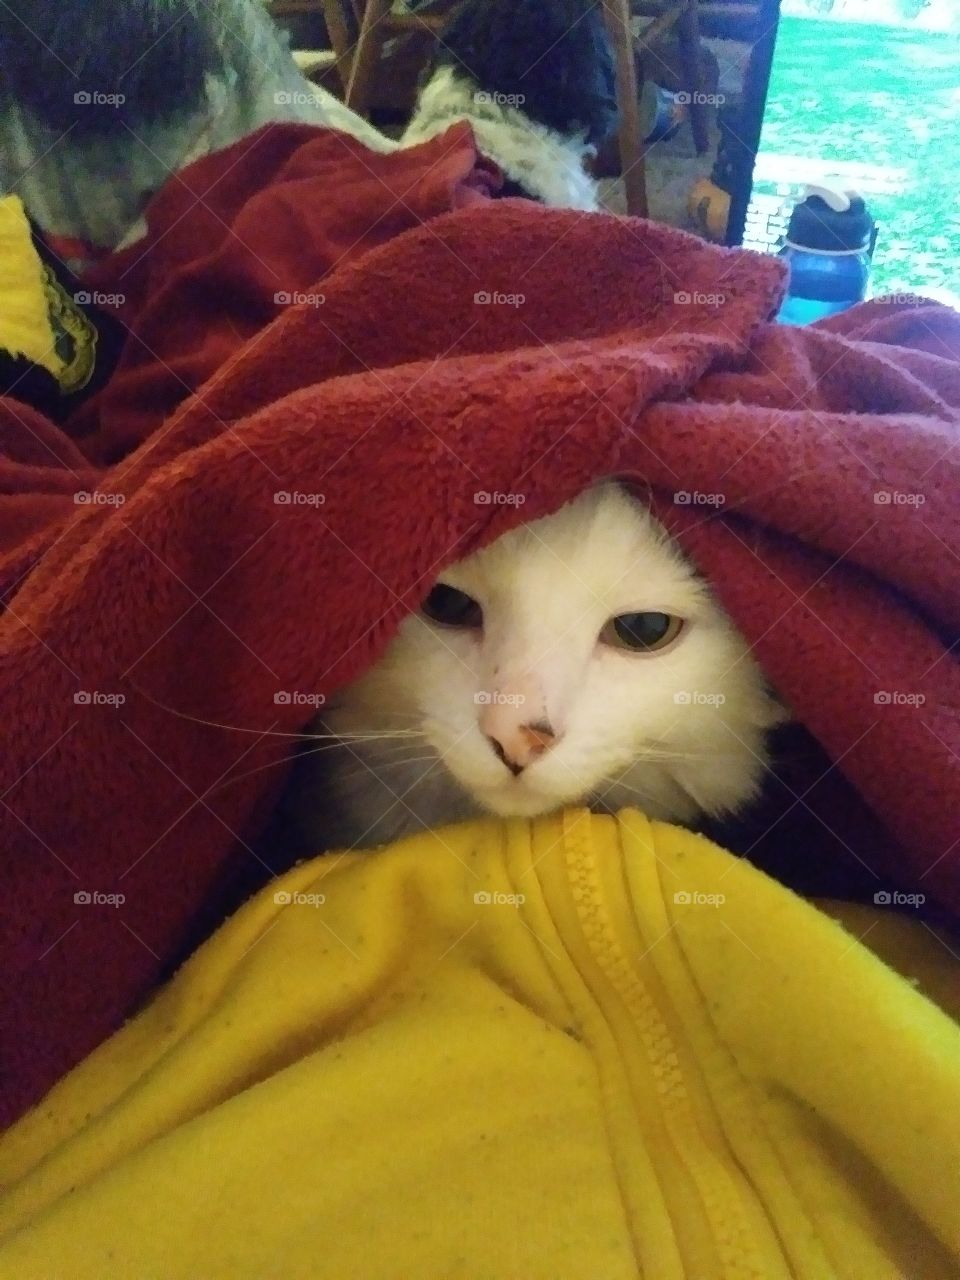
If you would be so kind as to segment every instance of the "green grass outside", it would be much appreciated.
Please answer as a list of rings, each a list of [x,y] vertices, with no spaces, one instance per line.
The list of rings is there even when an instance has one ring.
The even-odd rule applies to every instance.
[[[782,17],[761,142],[762,151],[860,163],[906,171],[906,188],[901,194],[867,195],[868,206],[881,227],[872,273],[872,292],[920,292],[933,286],[960,295],[960,41],[957,36],[914,29],[808,18]]]

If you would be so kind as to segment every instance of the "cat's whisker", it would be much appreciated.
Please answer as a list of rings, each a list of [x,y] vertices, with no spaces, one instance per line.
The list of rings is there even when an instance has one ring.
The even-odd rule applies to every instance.
[[[278,759],[271,761],[226,779],[211,792],[210,796],[216,796],[229,787],[239,782],[271,769],[281,768],[289,765],[292,757],[288,754]]]
[[[358,716],[365,716],[373,722],[384,717],[384,708],[378,704],[359,703],[349,703],[351,711]],[[422,722],[422,713],[414,711],[402,711],[391,708],[389,712],[389,720],[412,720],[418,723]],[[321,721],[325,716],[343,710],[343,706],[332,701],[325,704],[319,717]]]
[[[657,748],[651,749],[641,747],[636,750],[635,761],[641,760],[653,763],[689,762],[701,760],[711,760],[715,759],[723,754],[722,750],[706,751],[673,750]]]
[[[289,752],[278,759],[264,764],[227,779],[211,794],[215,795],[228,786],[270,769],[286,766],[293,763],[293,753]],[[333,740],[296,754],[298,759],[337,750],[347,740],[334,735],[329,735]],[[340,776],[347,777],[354,771],[358,771],[357,766],[362,760],[358,756],[353,763],[338,771]],[[387,734],[356,735],[354,740],[363,741],[394,736]],[[397,761],[385,759],[378,753],[376,764],[378,769],[388,767]],[[395,744],[396,749],[410,749],[410,742],[406,740]]]
[[[292,766],[295,757],[293,751],[288,751],[282,756],[275,760],[263,764],[227,779],[211,794],[217,794],[226,787],[270,769]],[[339,742],[334,741],[298,754],[298,758],[316,755],[325,752],[329,752],[337,749]]]
[[[410,739],[406,739],[395,742],[382,741],[372,750],[363,752],[350,750],[353,744],[347,740],[342,744],[344,748],[343,762],[347,763],[351,757],[358,759],[368,759],[374,763],[385,762],[392,758],[410,751],[416,751],[422,749],[427,744],[426,740]],[[330,749],[327,745],[318,748],[306,750],[300,754],[305,755],[312,754],[313,750],[322,751]],[[358,741],[357,746],[367,746],[370,744]]]
[[[339,753],[335,760],[335,765],[338,776],[346,776],[356,765],[364,765],[371,770],[392,764],[395,760],[405,758],[405,753],[422,749],[424,744],[419,741],[406,740],[379,746],[375,753],[362,753],[350,750],[351,742],[339,740],[334,742],[327,742],[296,752],[296,758],[301,761],[310,757],[322,756],[334,752]],[[365,745],[359,738],[356,745]]]
[[[399,736],[393,741],[388,734],[380,738],[345,737],[333,743],[325,743],[316,747],[308,747],[299,753],[301,758],[307,756],[339,748],[343,748],[342,763],[349,763],[350,758],[367,759],[372,763],[386,762],[392,757],[405,752],[420,750],[428,741],[425,734],[407,736]],[[371,742],[377,744],[370,750],[362,753],[358,750],[354,751],[352,747],[369,747]]]
[[[342,769],[338,768],[337,775],[338,781],[348,781],[355,777],[367,774],[379,776],[388,771],[408,767],[421,762],[428,761],[436,763],[440,758],[437,752],[429,755],[422,756],[402,757],[386,760],[367,760],[360,757],[344,765]]]
[[[305,732],[296,736],[305,741],[329,741],[333,743],[366,742],[382,740],[422,738],[424,734],[421,730],[409,729],[377,730],[357,732],[319,733]]]
[[[610,781],[610,785],[601,793],[594,793],[596,800],[603,803],[607,795],[614,791],[625,791],[638,799],[642,808],[651,803],[655,803],[656,798],[649,792],[633,784],[625,782],[622,777]]]
[[[136,693],[157,708],[188,722],[203,726],[215,728],[230,732],[243,733],[264,737],[284,738],[298,741],[304,738],[324,738],[336,743],[349,738],[353,740],[371,740],[383,736],[416,735],[422,731],[415,729],[398,729],[394,731],[372,731],[368,733],[350,734],[337,733],[313,734],[304,731],[292,732],[280,731],[259,727],[241,726],[212,720],[192,715],[160,702],[135,683],[130,682]],[[407,713],[391,713],[392,716]]]
[[[415,764],[424,763],[429,763],[434,764],[439,762],[440,757],[435,753],[427,755],[419,756],[386,762],[384,768],[389,768],[408,767]]]

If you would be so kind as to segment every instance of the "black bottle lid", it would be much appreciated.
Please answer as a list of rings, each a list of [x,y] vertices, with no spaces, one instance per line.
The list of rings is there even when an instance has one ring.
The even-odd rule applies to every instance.
[[[874,226],[873,220],[862,198],[854,192],[843,192],[821,187],[811,187],[803,200],[793,208],[786,238],[788,244],[803,248],[833,252],[850,252],[869,248]]]

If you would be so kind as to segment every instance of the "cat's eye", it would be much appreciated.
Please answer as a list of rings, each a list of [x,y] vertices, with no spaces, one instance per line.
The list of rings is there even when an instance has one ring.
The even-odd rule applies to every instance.
[[[600,635],[600,642],[614,647],[641,652],[654,652],[667,646],[679,635],[684,623],[683,618],[660,612],[649,611],[618,615],[608,621]]]
[[[422,606],[422,612],[433,621],[444,625],[465,628],[476,628],[481,626],[483,617],[481,605],[467,594],[451,586],[440,583],[433,587]]]

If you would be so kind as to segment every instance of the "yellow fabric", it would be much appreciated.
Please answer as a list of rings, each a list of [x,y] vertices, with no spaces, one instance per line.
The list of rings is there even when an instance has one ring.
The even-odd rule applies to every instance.
[[[9,195],[0,198],[0,280],[2,284],[2,304],[0,308],[0,348],[41,366],[58,378],[63,363],[57,355],[44,287],[44,267],[33,245],[29,223],[19,197]]]
[[[413,838],[375,854],[334,856],[297,867],[235,915],[136,1019],[80,1066],[0,1142],[0,1276],[20,1280],[390,1278],[775,1280],[788,1277],[922,1280],[960,1275],[960,1028],[834,920],[702,838],[626,811],[614,819],[574,811],[536,821],[476,822]],[[955,963],[930,935],[926,967],[936,979]]]
[[[0,349],[47,369],[66,394],[81,389],[90,381],[95,367],[97,333],[94,327],[69,296],[37,253],[22,203],[16,195],[0,196]]]

